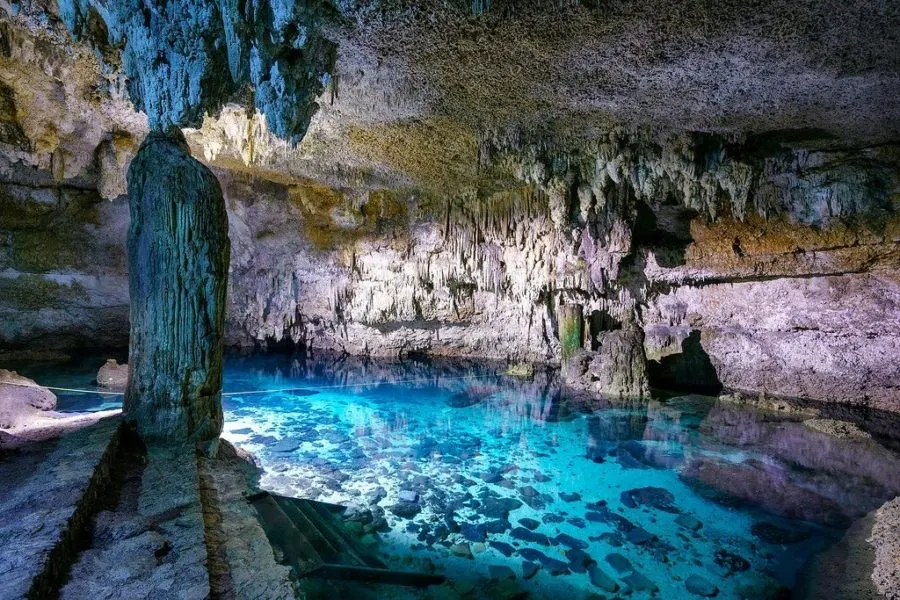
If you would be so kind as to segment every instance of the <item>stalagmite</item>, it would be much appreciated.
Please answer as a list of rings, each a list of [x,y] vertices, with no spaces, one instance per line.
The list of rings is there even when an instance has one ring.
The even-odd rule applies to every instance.
[[[217,179],[209,169],[190,156],[186,142],[178,129],[174,128],[165,133],[150,133],[143,143],[128,171],[128,187],[131,209],[131,226],[128,239],[129,277],[131,300],[131,331],[129,365],[131,370],[124,406],[126,420],[133,423],[144,440],[206,440],[218,437],[223,425],[221,402],[224,318],[230,248],[225,205]]]

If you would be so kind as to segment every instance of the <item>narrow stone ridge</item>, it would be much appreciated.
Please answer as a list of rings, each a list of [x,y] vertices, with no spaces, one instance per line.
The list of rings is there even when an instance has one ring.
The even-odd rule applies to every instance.
[[[204,600],[211,597],[195,454],[192,446],[151,447],[121,459],[125,462],[125,481],[115,505],[97,515],[91,546],[82,552],[59,596],[62,600],[177,597],[181,600]]]
[[[92,519],[111,479],[112,465],[118,453],[120,418],[106,419],[91,427],[68,434],[49,444],[52,449],[44,454],[43,447],[33,447],[16,454],[0,464],[0,479],[6,492],[0,504],[0,598],[11,600],[42,598],[55,594],[76,559],[81,540],[89,533]]]
[[[205,528],[205,535],[209,564],[211,598],[222,600],[264,598],[274,600],[290,600],[296,597],[289,567],[277,563],[271,546],[252,506],[246,501],[245,496],[251,488],[255,468],[247,462],[231,444],[222,439],[216,458],[198,457],[200,490]]]

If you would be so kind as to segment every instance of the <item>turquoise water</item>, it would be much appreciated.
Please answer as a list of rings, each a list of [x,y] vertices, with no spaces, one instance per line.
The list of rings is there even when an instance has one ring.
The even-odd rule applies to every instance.
[[[349,505],[359,510],[359,533],[396,567],[433,569],[447,574],[455,591],[496,598],[483,584],[511,577],[503,585],[541,597],[559,596],[696,598],[695,592],[714,593],[720,598],[785,598],[805,576],[807,559],[833,544],[851,522],[900,492],[898,455],[872,440],[841,441],[809,429],[797,419],[762,414],[701,396],[678,396],[635,405],[608,404],[598,399],[567,399],[552,372],[540,373],[530,382],[501,375],[503,370],[486,364],[358,361],[309,361],[278,357],[229,358],[225,373],[225,438],[255,454],[265,470],[260,485],[274,492]],[[32,373],[43,385],[89,386],[93,373],[81,365]],[[115,405],[115,399],[61,393],[60,409],[89,410]]]

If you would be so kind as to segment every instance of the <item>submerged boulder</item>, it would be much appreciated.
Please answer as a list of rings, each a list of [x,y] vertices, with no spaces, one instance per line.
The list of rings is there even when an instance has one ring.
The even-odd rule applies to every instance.
[[[11,371],[0,369],[0,429],[14,429],[27,426],[36,418],[42,414],[55,409],[57,401],[55,394],[48,389],[38,385],[35,381]]]

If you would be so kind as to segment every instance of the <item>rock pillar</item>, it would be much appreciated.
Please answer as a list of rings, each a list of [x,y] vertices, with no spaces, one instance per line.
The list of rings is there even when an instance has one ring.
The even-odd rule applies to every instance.
[[[565,366],[569,359],[581,349],[583,344],[583,307],[578,304],[560,304],[558,312],[558,321],[559,335],[561,350],[561,363]]]
[[[130,374],[124,402],[124,415],[145,441],[201,441],[216,438],[223,428],[221,397],[226,289],[230,251],[225,204],[218,181],[211,171],[191,156],[181,132],[174,127],[165,133],[149,133],[127,171],[131,221],[128,239],[129,278],[131,302],[131,325],[129,359]]]

